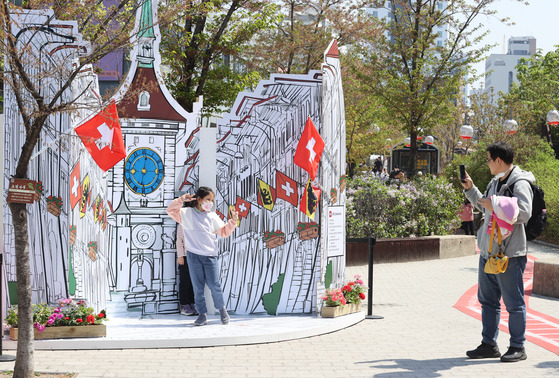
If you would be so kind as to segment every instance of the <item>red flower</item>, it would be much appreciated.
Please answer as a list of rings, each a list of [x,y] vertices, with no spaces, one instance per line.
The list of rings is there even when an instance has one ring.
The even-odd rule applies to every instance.
[[[70,318],[69,317],[65,317],[65,320],[69,320]]]
[[[91,314],[87,316],[87,322],[93,324],[94,324],[95,320],[95,316]]]
[[[79,318],[77,319],[76,320],[77,323],[82,323],[83,321],[83,319]]]
[[[99,313],[98,316],[100,318],[104,318],[105,317],[104,313]]]
[[[359,298],[362,300],[366,299],[365,298],[365,294],[363,293],[359,293]]]
[[[353,282],[349,282],[348,285],[353,286],[356,284]]]

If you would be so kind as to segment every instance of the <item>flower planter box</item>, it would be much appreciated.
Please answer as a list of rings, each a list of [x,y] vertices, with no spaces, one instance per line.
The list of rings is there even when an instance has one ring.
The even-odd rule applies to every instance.
[[[34,329],[34,336],[35,340],[48,339],[77,338],[106,337],[106,326],[103,324],[96,324],[98,325],[74,326],[46,327],[41,333]],[[12,327],[10,329],[10,338],[13,340],[18,340],[18,328]]]
[[[88,255],[91,260],[95,262],[96,260],[96,251],[93,247],[89,247],[88,251]]]
[[[351,303],[346,305],[336,306],[323,306],[321,310],[321,317],[326,318],[333,318],[344,315],[361,311],[361,303]]]
[[[307,240],[315,238],[317,238],[319,233],[319,228],[317,227],[312,227],[310,228],[309,228],[299,232],[299,238],[302,240]]]
[[[52,214],[57,217],[60,215],[61,211],[61,209],[56,203],[52,202],[48,202],[47,207],[47,211],[48,211]]]
[[[272,249],[282,245],[285,243],[285,236],[283,235],[278,235],[266,240],[266,246],[268,249]]]
[[[69,240],[70,245],[72,245],[72,247],[75,243],[77,235],[75,229],[74,231],[70,231]]]

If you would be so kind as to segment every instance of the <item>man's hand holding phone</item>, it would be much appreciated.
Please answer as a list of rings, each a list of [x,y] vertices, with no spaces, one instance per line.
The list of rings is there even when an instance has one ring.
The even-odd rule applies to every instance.
[[[470,190],[473,186],[473,182],[468,174],[465,169],[465,167],[464,165],[460,165],[460,180],[462,184],[462,185],[466,190]]]

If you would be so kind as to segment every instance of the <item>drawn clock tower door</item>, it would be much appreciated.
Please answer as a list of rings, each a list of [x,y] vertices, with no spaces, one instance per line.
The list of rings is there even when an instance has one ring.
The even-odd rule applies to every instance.
[[[143,1],[137,14],[140,33],[132,54],[132,65],[124,86],[125,90],[117,94],[117,107],[127,154],[126,158],[115,167],[113,175],[113,203],[119,204],[115,211],[116,225],[113,263],[117,290],[125,291],[124,297],[128,308],[142,308],[142,314],[178,312],[179,306],[176,289],[175,238],[176,223],[166,214],[166,207],[175,196],[175,176],[177,136],[185,133],[186,123],[185,112],[170,95],[163,83],[158,68],[159,61],[158,52],[159,31],[153,22],[152,0]]]

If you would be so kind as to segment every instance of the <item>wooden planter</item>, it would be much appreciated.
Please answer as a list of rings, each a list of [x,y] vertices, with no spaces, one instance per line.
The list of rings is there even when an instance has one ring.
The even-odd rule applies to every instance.
[[[73,326],[46,327],[42,332],[38,332],[34,327],[34,336],[35,340],[48,339],[78,338],[105,337],[106,335],[106,326],[103,324],[99,324],[95,325]],[[10,338],[13,340],[18,340],[18,328],[14,327],[10,327]]]
[[[308,228],[299,232],[299,238],[302,240],[307,240],[315,238],[317,238],[319,233],[319,228],[317,227],[311,227],[309,228]]]
[[[74,230],[75,231],[70,231],[69,240],[69,244],[73,246],[75,244],[77,232]]]
[[[48,202],[47,207],[47,211],[49,211],[49,212],[57,217],[59,216],[61,212],[61,208],[56,205],[56,203],[52,202]]]
[[[278,235],[266,240],[266,246],[268,249],[272,249],[282,245],[285,243],[285,236],[283,235]]]
[[[326,318],[333,318],[344,315],[361,311],[361,303],[351,303],[345,305],[337,306],[333,307],[323,306],[321,310],[321,317]]]
[[[337,202],[337,194],[335,193],[331,195],[331,205],[335,205]]]
[[[96,251],[94,247],[89,247],[88,251],[88,255],[92,261],[96,261]]]

